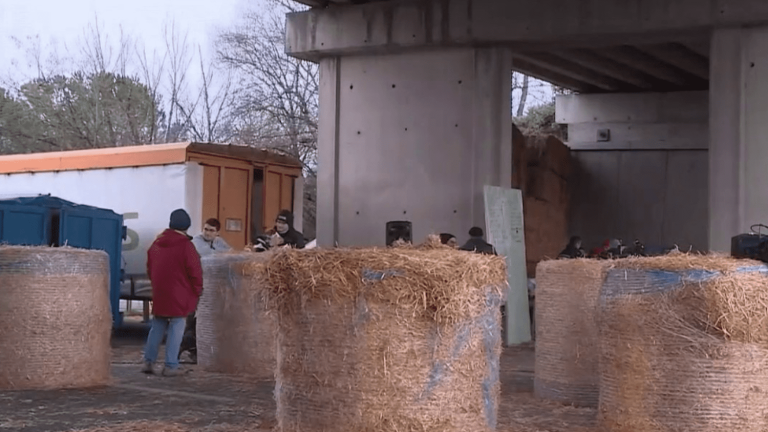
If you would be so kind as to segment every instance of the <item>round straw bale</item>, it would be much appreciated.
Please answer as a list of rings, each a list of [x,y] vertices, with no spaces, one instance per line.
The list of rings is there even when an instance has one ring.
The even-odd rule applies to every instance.
[[[112,327],[109,294],[109,259],[106,252],[68,248],[0,246],[0,390],[82,388],[106,385],[110,378],[110,339]]]
[[[252,266],[255,281],[267,281],[263,290],[268,306],[278,314],[276,389],[278,431],[285,431],[495,431],[499,398],[500,318],[501,293],[506,287],[506,272],[503,258],[457,251],[447,248],[401,248],[384,249],[341,249],[279,252],[265,266]]]
[[[768,267],[756,262],[725,257],[677,254],[663,257],[620,260],[608,273],[600,296],[598,318],[601,338],[599,423],[606,429],[614,432],[647,431],[732,431],[755,432],[768,430],[768,317]]]
[[[196,336],[198,364],[207,370],[215,372],[252,375],[262,378],[274,379],[275,357],[275,317],[267,313],[262,303],[250,288],[251,281],[243,279],[242,264],[246,262],[264,262],[271,253],[263,253],[228,253],[211,255],[202,258],[204,285],[203,291],[196,314],[197,320]]]
[[[538,397],[577,406],[596,407],[598,403],[599,372],[598,367],[598,330],[595,318],[598,297],[609,265],[609,261],[584,259],[544,260],[537,265],[535,321],[537,325],[535,359],[534,392]]]

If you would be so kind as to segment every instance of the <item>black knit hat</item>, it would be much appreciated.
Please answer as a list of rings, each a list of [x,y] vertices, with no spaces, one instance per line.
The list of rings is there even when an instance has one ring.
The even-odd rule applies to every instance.
[[[471,237],[483,237],[484,233],[481,227],[472,227],[469,231],[470,238]]]
[[[180,231],[185,231],[189,229],[191,225],[191,219],[189,215],[185,210],[181,209],[177,209],[172,212],[170,218],[169,228]]]
[[[276,221],[281,221],[285,223],[290,227],[293,227],[294,218],[292,213],[288,210],[281,210],[278,215],[276,219]]]

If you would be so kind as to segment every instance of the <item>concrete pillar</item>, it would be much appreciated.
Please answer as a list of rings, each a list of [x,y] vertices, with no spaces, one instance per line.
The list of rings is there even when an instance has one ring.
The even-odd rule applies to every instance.
[[[483,186],[488,185],[511,186],[511,121],[509,104],[511,57],[505,48],[459,48],[399,54],[323,58],[320,62],[320,101],[317,229],[319,246],[379,246],[385,243],[385,222],[395,220],[410,220],[413,224],[414,241],[421,242],[429,233],[450,232],[464,240],[471,226],[484,226]]]
[[[753,223],[768,223],[768,127],[768,50],[768,27],[725,29],[716,30],[713,35],[711,52],[710,103],[710,141],[709,210],[710,214],[709,233],[710,249],[725,252],[730,251],[730,240],[733,235],[746,232]]]

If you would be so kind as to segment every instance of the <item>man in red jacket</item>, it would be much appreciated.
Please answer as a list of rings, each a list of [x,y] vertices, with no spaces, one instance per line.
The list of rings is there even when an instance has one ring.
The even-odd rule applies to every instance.
[[[153,243],[148,252],[147,268],[152,287],[153,301],[153,318],[144,353],[144,365],[142,372],[149,374],[154,373],[153,365],[157,358],[160,345],[167,330],[165,367],[161,373],[165,376],[177,376],[182,373],[179,367],[178,355],[185,328],[186,318],[195,310],[203,288],[202,270],[200,257],[186,232],[191,224],[190,217],[185,210],[179,209],[171,213],[169,227]]]

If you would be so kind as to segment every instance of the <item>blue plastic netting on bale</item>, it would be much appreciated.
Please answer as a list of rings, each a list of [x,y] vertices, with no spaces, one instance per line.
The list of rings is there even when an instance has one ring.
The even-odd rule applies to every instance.
[[[614,432],[691,431],[768,431],[768,267],[759,263],[720,256],[675,254],[668,256],[617,261],[608,273],[600,294],[598,320],[600,331],[600,388],[599,423],[606,430]]]
[[[343,249],[278,252],[266,266],[254,266],[254,277],[264,289],[268,306],[278,314],[276,390],[278,431],[441,431],[493,431],[496,427],[500,389],[499,364],[501,349],[500,316],[501,293],[506,287],[506,271],[503,258],[463,252],[436,245],[422,248],[407,246],[384,249]]]

